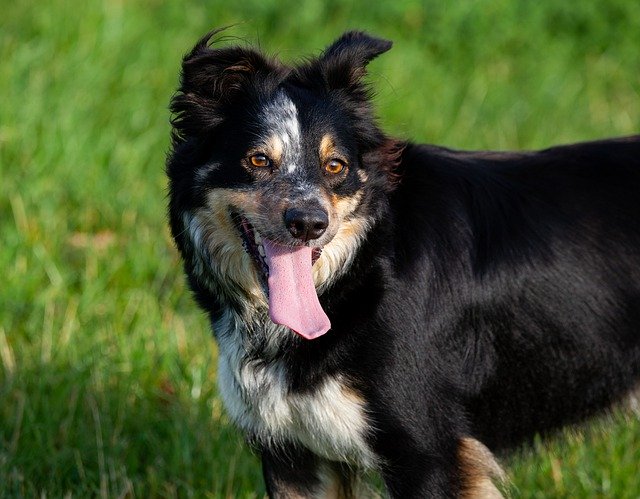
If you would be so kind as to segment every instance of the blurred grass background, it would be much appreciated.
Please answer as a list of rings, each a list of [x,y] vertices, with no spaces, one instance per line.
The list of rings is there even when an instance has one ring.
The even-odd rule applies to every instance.
[[[211,27],[238,23],[229,33],[290,61],[323,48],[345,29],[361,28],[395,41],[394,49],[371,65],[371,79],[378,91],[379,116],[388,131],[405,138],[463,148],[538,148],[558,143],[636,133],[640,130],[640,9],[634,0],[563,2],[555,0],[364,1],[276,0],[163,2],[159,0],[49,0],[3,2],[0,23],[0,244],[0,497],[261,497],[264,493],[259,466],[226,419],[215,389],[215,351],[205,319],[190,299],[165,221],[166,184],[163,169],[169,134],[167,104],[176,86],[180,57]],[[637,418],[618,413],[612,418],[521,452],[506,460],[513,497],[640,497],[640,425]]]

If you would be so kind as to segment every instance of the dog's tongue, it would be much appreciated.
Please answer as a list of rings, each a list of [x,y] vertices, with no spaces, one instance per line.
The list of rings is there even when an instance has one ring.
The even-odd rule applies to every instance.
[[[312,276],[312,249],[306,246],[292,247],[278,245],[268,240],[263,238],[262,243],[265,250],[265,256],[269,271],[268,283],[269,291],[269,313],[271,320],[275,323],[285,325],[306,339],[314,339],[326,333],[330,328],[330,322],[319,302]]]

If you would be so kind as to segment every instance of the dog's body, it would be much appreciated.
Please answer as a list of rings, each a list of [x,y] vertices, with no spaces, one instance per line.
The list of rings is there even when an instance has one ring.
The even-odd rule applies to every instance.
[[[533,153],[462,152],[392,141],[376,126],[362,78],[367,63],[391,45],[361,33],[347,33],[318,58],[292,69],[246,48],[210,49],[207,36],[185,57],[181,89],[172,102],[174,121],[173,150],[168,162],[171,226],[195,297],[209,314],[220,347],[219,385],[228,412],[262,455],[267,489],[273,497],[352,495],[358,470],[378,469],[393,497],[498,496],[489,478],[496,468],[489,451],[511,447],[535,435],[580,420],[625,397],[640,379],[640,137],[564,146]]]

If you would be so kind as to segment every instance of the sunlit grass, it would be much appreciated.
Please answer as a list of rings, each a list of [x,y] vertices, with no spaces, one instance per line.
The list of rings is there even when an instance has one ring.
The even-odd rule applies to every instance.
[[[267,1],[229,2],[90,1],[52,0],[48,2],[5,2],[0,19],[0,262],[4,285],[0,287],[0,496],[167,496],[254,497],[264,495],[259,465],[229,425],[215,390],[215,352],[205,318],[195,307],[184,285],[180,263],[166,230],[164,160],[168,144],[168,101],[176,86],[180,58],[202,33],[216,26],[238,23],[228,34],[253,42],[289,61],[316,52],[347,28],[362,28],[396,41],[394,49],[371,65],[371,78],[378,92],[379,116],[388,130],[401,137],[465,148],[534,148],[564,142],[637,132],[640,124],[640,10],[633,2],[588,0],[577,4],[546,1],[378,2]],[[507,461],[516,497],[639,497],[640,429],[637,419],[618,417],[601,428],[560,438]]]

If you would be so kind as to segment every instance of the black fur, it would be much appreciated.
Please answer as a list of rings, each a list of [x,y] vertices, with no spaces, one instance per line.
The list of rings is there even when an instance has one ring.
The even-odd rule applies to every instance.
[[[184,223],[184,213],[205,206],[205,194],[214,188],[265,189],[277,179],[257,177],[243,166],[256,107],[283,88],[299,110],[304,140],[313,142],[321,130],[331,130],[342,142],[353,169],[339,186],[304,173],[323,189],[347,197],[362,192],[356,212],[373,219],[349,269],[319,296],[332,325],[330,332],[311,342],[294,336],[280,342],[276,353],[258,346],[250,355],[259,362],[284,362],[288,392],[313,394],[327,377],[340,375],[365,402],[368,419],[367,444],[378,459],[376,464],[392,497],[453,497],[470,491],[459,449],[462,438],[476,438],[492,450],[504,449],[601,411],[630,393],[640,380],[640,137],[598,141],[523,153],[464,152],[391,140],[379,129],[373,117],[368,90],[361,79],[368,61],[390,48],[390,43],[356,32],[344,35],[320,57],[290,68],[247,48],[209,48],[207,36],[185,57],[181,87],[171,104],[174,115],[173,148],[168,161],[171,227],[198,302],[216,323],[226,310],[241,310],[242,295],[229,292],[226,285],[196,273],[196,251]],[[298,442],[266,444],[264,439],[254,442],[263,456],[268,489],[272,495],[310,494],[319,483],[318,463],[322,462],[344,479],[344,465],[319,458]],[[216,165],[205,181],[195,179],[202,165]],[[368,182],[358,181],[357,168],[368,174]]]

